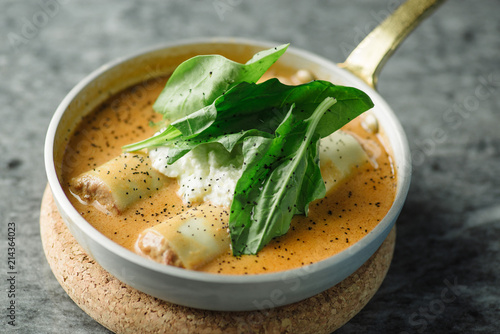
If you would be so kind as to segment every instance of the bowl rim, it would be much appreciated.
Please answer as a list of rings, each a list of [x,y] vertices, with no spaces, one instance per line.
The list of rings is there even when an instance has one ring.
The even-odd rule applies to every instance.
[[[385,121],[390,123],[392,132],[396,130],[398,141],[390,146],[399,145],[405,154],[397,169],[397,189],[395,198],[390,209],[380,222],[366,235],[358,241],[341,252],[320,261],[293,269],[270,273],[246,275],[216,274],[183,269],[158,263],[143,257],[110,240],[84,219],[73,206],[67,197],[57,176],[54,155],[55,137],[60,121],[69,105],[84,88],[112,68],[146,54],[171,48],[199,44],[222,43],[267,48],[282,44],[275,42],[233,37],[212,37],[203,38],[184,39],[172,42],[159,44],[155,46],[143,49],[128,56],[123,56],[104,64],[86,76],[74,86],[57,107],[48,127],[44,147],[44,161],[48,182],[59,209],[63,209],[65,214],[90,238],[115,255],[136,265],[158,273],[192,281],[202,281],[208,283],[239,284],[249,284],[272,282],[285,279],[291,275],[298,275],[326,270],[338,262],[343,262],[362,250],[377,238],[379,234],[392,227],[402,208],[408,192],[411,178],[411,155],[406,135],[394,112],[377,91],[349,72],[337,67],[341,71],[362,90],[378,97],[388,117]],[[322,66],[331,67],[337,64],[325,58],[305,50],[293,47],[289,47],[287,52],[302,57]]]

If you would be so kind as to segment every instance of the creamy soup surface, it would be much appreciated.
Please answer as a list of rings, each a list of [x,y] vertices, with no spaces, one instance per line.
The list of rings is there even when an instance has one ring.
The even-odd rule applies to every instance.
[[[352,134],[367,146],[375,160],[358,167],[354,175],[324,198],[311,203],[308,216],[295,215],[288,234],[274,239],[256,255],[233,257],[230,250],[196,270],[226,274],[254,274],[274,272],[295,268],[325,259],[349,247],[370,232],[385,215],[392,205],[396,188],[396,177],[390,155],[384,150],[383,137],[365,130],[361,123],[362,115],[343,128],[345,132]],[[162,116],[153,112],[152,105],[165,85],[166,77],[138,84],[114,96],[83,119],[68,143],[63,164],[63,184],[68,197],[73,205],[88,222],[110,239],[128,249],[134,251],[134,244],[141,231],[188,209],[176,193],[178,186],[176,182],[172,182],[152,195],[137,202],[121,214],[103,213],[91,205],[83,204],[70,193],[68,185],[71,179],[108,161],[122,153],[122,146],[150,137],[158,130],[149,124],[159,121]]]

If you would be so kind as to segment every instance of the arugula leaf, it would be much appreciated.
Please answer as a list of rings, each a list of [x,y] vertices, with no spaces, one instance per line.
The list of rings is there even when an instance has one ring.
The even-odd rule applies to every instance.
[[[256,53],[246,64],[237,63],[219,55],[208,55],[196,56],[187,60],[178,66],[172,74],[163,90],[154,104],[153,109],[171,121],[179,119],[210,104],[221,95],[233,86],[242,82],[255,83],[286,50],[289,43]]]
[[[246,138],[243,144],[243,151],[248,153],[244,156],[250,158],[236,187],[230,213],[229,224],[234,255],[255,254],[260,250],[273,238],[284,234],[288,231],[292,217],[296,214],[307,214],[309,202],[324,197],[326,189],[319,168],[318,146],[320,137],[316,130],[322,118],[329,108],[337,101],[333,98],[327,97],[315,110],[310,117],[302,121],[298,120],[293,114],[293,106],[277,129],[275,139],[261,138]]]

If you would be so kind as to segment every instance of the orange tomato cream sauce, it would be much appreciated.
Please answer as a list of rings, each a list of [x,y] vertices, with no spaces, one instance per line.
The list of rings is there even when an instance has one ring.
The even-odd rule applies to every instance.
[[[396,177],[391,158],[385,147],[385,138],[378,130],[373,115],[366,114],[354,119],[341,130],[357,139],[370,158],[356,167],[351,176],[341,182],[323,198],[310,203],[308,216],[294,215],[290,229],[285,235],[275,238],[256,255],[233,256],[229,247],[216,257],[193,269],[211,273],[246,275],[275,272],[295,268],[325,259],[348,248],[369,233],[383,218],[393,203],[396,187]],[[142,83],[111,97],[83,119],[72,135],[66,149],[63,165],[63,186],[68,197],[76,209],[87,221],[108,238],[132,251],[136,251],[136,242],[141,232],[191,209],[177,194],[179,186],[176,180],[157,174],[148,165],[146,170],[134,169],[134,162],[128,162],[133,173],[155,179],[155,189],[148,189],[144,194],[122,207],[106,207],[88,204],[75,194],[70,185],[73,180],[86,173],[97,170],[103,175],[111,173],[98,168],[121,155],[123,146],[152,136],[158,130],[149,124],[159,121],[163,117],[153,111],[152,105],[163,88],[166,78],[162,78],[162,83],[157,79]],[[375,126],[365,126],[368,117]],[[81,187],[92,190],[87,183]]]

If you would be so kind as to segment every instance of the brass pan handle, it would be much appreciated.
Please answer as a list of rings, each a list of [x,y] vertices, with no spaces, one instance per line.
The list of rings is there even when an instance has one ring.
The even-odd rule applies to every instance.
[[[381,69],[392,54],[413,29],[439,6],[446,0],[408,0],[400,6],[378,26],[366,36],[356,48],[351,53],[343,63],[338,64],[339,67],[346,69],[360,78],[373,88],[376,88],[379,73]]]

